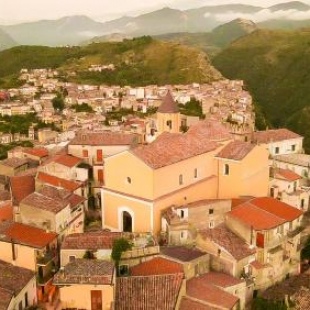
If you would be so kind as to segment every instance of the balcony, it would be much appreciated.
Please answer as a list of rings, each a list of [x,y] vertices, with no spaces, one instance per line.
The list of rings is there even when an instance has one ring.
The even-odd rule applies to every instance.
[[[136,233],[127,233],[129,234],[124,233],[124,237],[132,242],[133,246],[131,250],[126,252],[122,254],[122,259],[129,259],[141,257],[146,256],[159,254],[160,248],[159,250],[159,246],[156,241],[151,234]]]
[[[292,238],[296,236],[301,233],[304,229],[304,227],[302,226],[298,226],[298,227],[294,229],[287,232],[287,236],[290,238]]]

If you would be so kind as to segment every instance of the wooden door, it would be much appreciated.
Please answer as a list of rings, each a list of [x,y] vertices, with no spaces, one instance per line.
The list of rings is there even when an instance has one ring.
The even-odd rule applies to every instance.
[[[103,169],[99,169],[98,172],[98,181],[101,183],[103,183],[104,177],[103,173]]]
[[[97,152],[97,160],[98,162],[102,162],[103,160],[103,151],[100,149],[98,149]]]
[[[91,293],[91,310],[102,310],[102,291],[98,290],[92,290]]]

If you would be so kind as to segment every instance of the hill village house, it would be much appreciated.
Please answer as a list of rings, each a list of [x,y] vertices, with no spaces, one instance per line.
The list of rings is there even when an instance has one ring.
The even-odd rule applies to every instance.
[[[283,156],[298,157],[302,151],[302,137],[286,129],[270,130],[237,135],[215,118],[200,121],[190,126],[186,133],[180,133],[181,114],[170,92],[163,99],[156,116],[146,127],[144,138],[139,133],[80,131],[64,150],[54,154],[41,147],[16,149],[9,152],[9,158],[0,163],[1,187],[0,198],[0,267],[11,272],[6,278],[0,271],[0,309],[22,309],[38,303],[52,309],[152,309],[244,309],[253,297],[273,285],[300,272],[300,254],[304,212],[308,210],[309,196],[304,173],[284,163]],[[102,229],[87,232],[84,219],[87,215],[89,194],[94,197],[101,216]],[[120,238],[126,238],[133,247],[123,254],[117,268],[111,258],[113,243]],[[12,286],[16,272],[25,275]]]

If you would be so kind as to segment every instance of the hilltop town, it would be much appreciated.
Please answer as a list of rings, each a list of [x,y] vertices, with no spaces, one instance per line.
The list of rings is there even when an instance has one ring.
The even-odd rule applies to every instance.
[[[254,103],[242,80],[219,80],[210,84],[129,86],[83,85],[67,82],[56,69],[21,69],[19,78],[23,85],[18,88],[0,90],[0,309],[67,309],[118,310],[153,309],[164,310],[181,309],[249,309],[257,301],[269,302],[304,309],[310,308],[307,263],[309,259],[309,232],[310,155],[304,153],[302,136],[285,128],[256,131]],[[88,67],[90,71],[113,70],[113,64],[99,64]]]

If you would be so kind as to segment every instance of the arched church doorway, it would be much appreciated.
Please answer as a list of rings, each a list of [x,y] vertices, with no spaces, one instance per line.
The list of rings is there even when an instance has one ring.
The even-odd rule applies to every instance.
[[[123,227],[123,231],[126,232],[132,232],[132,217],[129,212],[125,211],[123,211],[122,215]]]

